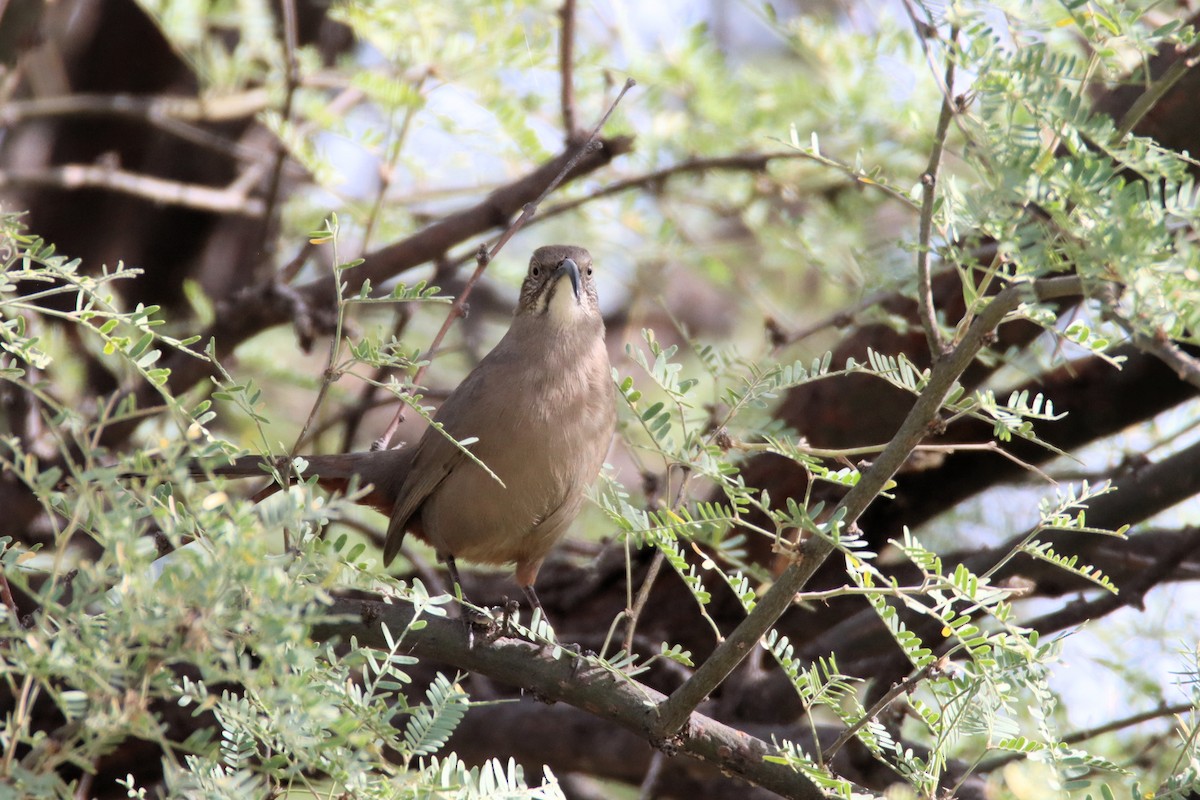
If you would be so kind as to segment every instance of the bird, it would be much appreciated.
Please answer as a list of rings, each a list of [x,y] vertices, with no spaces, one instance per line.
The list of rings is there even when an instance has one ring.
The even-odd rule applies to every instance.
[[[542,561],[565,534],[582,509],[588,488],[602,468],[616,429],[616,405],[603,319],[599,308],[592,257],[586,249],[572,245],[548,245],[533,251],[509,330],[444,401],[414,448],[305,457],[321,485],[340,489],[354,482],[372,487],[360,500],[390,515],[383,550],[383,566],[390,566],[409,532],[434,548],[461,594],[456,558],[483,564],[513,564],[516,582],[534,608],[541,608],[534,586]],[[241,458],[214,473],[232,475],[261,474],[261,459]],[[486,470],[449,437],[465,445]]]

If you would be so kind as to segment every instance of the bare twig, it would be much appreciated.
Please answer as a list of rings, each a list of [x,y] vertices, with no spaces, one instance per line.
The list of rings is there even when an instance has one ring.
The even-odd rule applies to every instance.
[[[13,620],[20,620],[20,615],[11,588],[2,568],[0,568],[0,599],[7,608]]]
[[[703,174],[717,170],[763,172],[773,160],[806,160],[836,169],[859,183],[881,191],[911,208],[918,208],[911,199],[887,185],[874,180],[869,180],[852,166],[821,155],[804,150],[785,150],[762,153],[750,153],[704,158],[692,158],[658,170],[609,184],[585,196],[558,203],[548,209],[538,218],[542,220],[568,212],[601,198],[636,189],[659,186],[674,177],[689,174]]]
[[[277,139],[274,145],[275,153],[266,191],[266,209],[263,223],[259,229],[260,233],[258,247],[260,270],[271,265],[278,244],[276,234],[279,228],[280,207],[279,196],[285,165],[289,157],[289,149],[283,141]],[[285,93],[280,115],[283,123],[289,123],[292,117],[295,94],[299,84],[299,69],[296,56],[298,45],[297,21],[295,0],[283,0],[279,4],[282,17],[285,72]]]
[[[658,797],[657,788],[665,760],[665,754],[660,750],[653,754],[639,789],[638,800],[653,800]]]
[[[1063,737],[1062,742],[1069,745],[1076,744],[1109,733],[1138,725],[1155,719],[1189,712],[1196,709],[1192,703],[1182,703],[1171,706],[1164,706],[1124,717],[1096,727],[1083,729]],[[982,763],[974,771],[982,773],[990,773],[1010,763],[1028,758],[1031,753],[1011,752]]]
[[[1164,73],[1149,86],[1137,99],[1121,118],[1114,135],[1114,141],[1119,142],[1125,138],[1163,97],[1191,70],[1197,65],[1197,53],[1200,47],[1194,47],[1188,55],[1173,62]]]
[[[1124,316],[1114,313],[1108,313],[1107,318],[1111,319],[1129,335],[1134,346],[1140,350],[1157,358],[1175,372],[1179,379],[1195,387],[1200,388],[1200,360],[1186,353],[1163,332],[1152,336],[1139,331]]]
[[[539,219],[545,219],[568,212],[601,198],[640,188],[657,186],[676,176],[687,174],[703,174],[711,171],[724,170],[762,172],[772,160],[807,158],[804,153],[793,151],[778,151],[767,153],[752,153],[710,158],[692,158],[659,170],[609,184],[585,196],[558,203],[546,209]]]
[[[624,651],[632,654],[637,623],[647,603],[651,591],[665,558],[663,551],[658,549],[655,554],[639,589],[636,599],[627,615],[626,632],[624,640]]]
[[[565,138],[567,142],[573,141],[576,133],[576,121],[575,98],[573,82],[574,50],[574,42],[576,11],[576,0],[565,0],[559,12],[561,22],[560,37],[561,108]]]
[[[956,110],[952,95],[956,62],[954,50],[958,34],[958,27],[952,27],[947,47],[944,83],[946,88],[943,99],[928,163],[925,172],[921,175],[922,197],[917,254],[918,287],[917,291],[918,311],[932,357],[935,362],[944,354],[946,346],[937,323],[936,311],[933,305],[929,258],[938,174],[950,122]]]
[[[895,292],[881,291],[866,296],[850,308],[842,309],[823,318],[791,331],[784,330],[775,319],[769,319],[766,326],[771,337],[772,353],[776,353],[784,347],[803,340],[829,327],[845,328],[853,324],[857,315],[870,308],[894,296]]]
[[[199,98],[165,95],[151,96],[88,94],[65,95],[14,101],[0,105],[0,128],[9,127],[34,119],[65,117],[116,117],[144,122],[183,140],[241,161],[249,161],[258,158],[260,154],[245,146],[195,123],[232,121],[250,118],[268,106],[270,93],[265,89],[259,88],[238,93],[208,98]]]
[[[220,189],[158,178],[127,171],[114,166],[73,164],[34,170],[0,170],[0,188],[11,187],[38,186],[68,189],[102,188],[144,198],[161,204],[182,206],[201,210],[257,217],[263,215],[265,207],[262,201],[248,197],[246,192],[227,189]]]
[[[387,117],[387,128],[385,136],[386,148],[379,171],[379,181],[375,197],[365,223],[360,252],[368,252],[370,241],[394,177],[397,162],[417,111],[417,104],[410,104],[405,108],[403,119],[393,139],[395,108],[390,110]],[[430,74],[425,71],[418,80],[413,92],[420,94]]]
[[[834,742],[823,751],[821,763],[828,764],[842,747],[853,738],[856,733],[880,715],[893,701],[902,695],[910,693],[922,682],[940,669],[941,661],[933,661],[903,681],[896,684],[865,713],[862,718],[842,732]]]
[[[116,116],[146,121],[155,124],[167,119],[191,122],[221,122],[248,118],[265,109],[269,101],[269,91],[263,87],[231,94],[211,97],[190,97],[163,95],[149,96],[122,94],[73,94],[12,101],[0,107],[0,127],[10,127],[30,119],[66,116]]]
[[[510,225],[488,251],[486,245],[480,246],[477,256],[477,267],[453,303],[450,310],[422,359],[425,363],[417,371],[412,380],[413,385],[420,385],[431,362],[454,320],[463,315],[466,302],[472,290],[491,261],[515,234],[536,214],[539,205],[565,179],[584,156],[591,151],[598,142],[600,132],[610,116],[628,91],[636,84],[629,78],[620,92],[585,141],[581,143],[574,154],[535,200],[525,205],[521,213]],[[404,405],[402,404],[385,432],[373,445],[374,450],[386,449],[390,444],[403,418]]]

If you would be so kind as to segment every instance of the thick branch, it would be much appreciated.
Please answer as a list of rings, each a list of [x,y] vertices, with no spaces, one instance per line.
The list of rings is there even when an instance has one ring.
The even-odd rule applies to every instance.
[[[353,295],[366,280],[377,286],[408,270],[433,260],[464,241],[505,224],[527,204],[537,199],[574,155],[575,148],[571,147],[525,176],[493,192],[476,205],[450,215],[407,238],[367,255],[358,268],[314,281],[301,287],[285,290],[272,283],[250,288],[218,309],[218,322],[200,337],[201,344],[215,338],[218,357],[226,356],[239,344],[261,331],[292,319],[298,306],[316,310],[333,309],[336,298],[336,279],[349,282],[347,291]],[[171,370],[168,389],[173,394],[181,394],[211,373],[210,365],[188,354],[175,352],[163,365]],[[568,181],[597,170],[631,149],[633,141],[629,136],[600,140],[602,146],[595,151],[587,153],[565,177]],[[158,389],[144,383],[136,393],[139,408],[157,401]],[[129,433],[125,426],[112,426],[105,430],[104,443],[119,441]]]

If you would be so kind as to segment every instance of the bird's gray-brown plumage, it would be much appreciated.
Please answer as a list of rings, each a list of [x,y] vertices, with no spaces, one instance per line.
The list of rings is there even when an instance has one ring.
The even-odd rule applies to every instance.
[[[510,330],[443,403],[434,417],[445,433],[430,427],[415,446],[393,451],[306,457],[322,485],[343,488],[353,479],[374,488],[362,501],[391,514],[384,549],[384,565],[394,560],[407,531],[427,541],[453,567],[454,558],[489,564],[515,564],[516,581],[536,604],[532,587],[542,561],[575,519],[607,453],[615,427],[614,395],[590,253],[578,246],[557,245],[538,248],[532,256]],[[463,453],[445,434],[460,441],[474,437],[469,451],[499,477],[503,485]],[[239,459],[233,466],[216,471],[243,475],[256,459]]]
[[[436,429],[428,429],[415,448],[412,464],[392,511],[384,551],[385,565],[395,557],[407,530],[423,537],[442,555],[484,563],[515,563],[517,583],[526,590],[532,587],[542,561],[579,513],[587,490],[602,465],[616,425],[610,369],[589,252],[581,248],[561,245],[537,248],[532,257],[511,326],[503,338],[445,401],[434,418],[454,439],[478,438],[469,450],[501,480],[497,481]]]

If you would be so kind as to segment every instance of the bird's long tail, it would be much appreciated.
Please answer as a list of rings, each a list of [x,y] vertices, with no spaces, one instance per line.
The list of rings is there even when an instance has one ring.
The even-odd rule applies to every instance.
[[[301,455],[306,463],[301,477],[316,476],[319,485],[326,490],[344,492],[353,487],[370,489],[360,502],[390,514],[412,460],[412,447],[393,450],[357,452],[333,455]],[[193,462],[189,465],[189,473],[198,476],[212,475],[236,478],[251,477],[269,477],[273,468],[281,471],[289,466],[286,457],[242,456],[226,464],[217,464]],[[280,488],[278,483],[273,483],[256,494],[256,500],[267,496]]]

